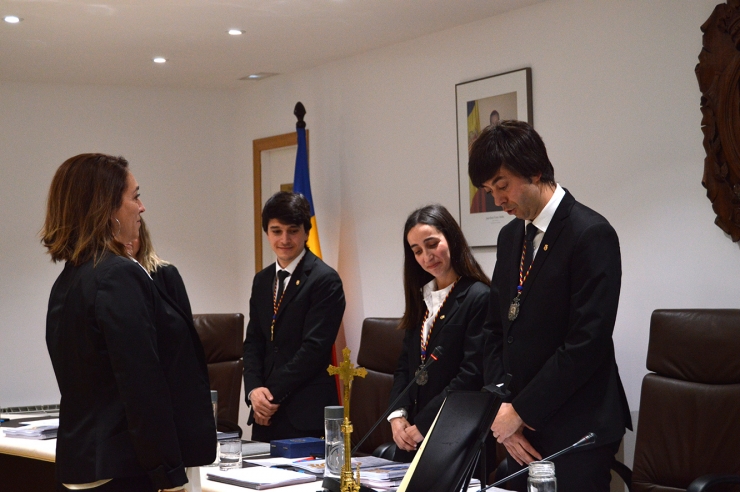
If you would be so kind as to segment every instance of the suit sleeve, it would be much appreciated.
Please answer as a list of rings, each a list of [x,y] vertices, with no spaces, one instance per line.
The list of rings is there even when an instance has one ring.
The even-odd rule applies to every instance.
[[[511,402],[525,423],[536,429],[542,426],[594,373],[601,364],[610,357],[613,349],[612,335],[616,318],[621,282],[621,260],[618,238],[613,228],[607,222],[600,222],[587,228],[577,240],[570,262],[571,283],[568,327],[564,342],[548,360],[526,387]]]
[[[186,477],[173,415],[173,408],[168,385],[158,356],[157,331],[154,320],[154,304],[155,288],[153,283],[139,266],[132,262],[116,264],[101,275],[95,302],[95,317],[103,335],[120,396],[125,409],[128,431],[139,461],[157,488],[172,488],[187,483]]]
[[[506,373],[503,363],[503,329],[500,310],[500,298],[499,281],[503,268],[502,255],[498,254],[491,284],[486,317],[483,327],[484,347],[484,389],[493,392],[497,389],[497,385],[504,381]],[[503,244],[499,236],[499,245]]]
[[[414,423],[422,435],[426,436],[445,399],[451,391],[464,390],[479,390],[482,384],[483,330],[483,325],[487,317],[489,292],[488,288],[480,288],[479,292],[470,292],[467,297],[465,318],[467,322],[464,334],[464,354],[458,373],[442,391],[425,405],[414,418]]]
[[[248,395],[254,388],[265,386],[263,378],[266,342],[263,331],[259,325],[258,311],[255,297],[258,291],[256,285],[258,280],[256,276],[253,281],[252,292],[249,303],[250,307],[249,317],[244,344],[244,353],[243,357],[244,367],[244,374],[245,396],[247,404],[251,406]]]
[[[331,270],[323,273],[316,279],[315,284],[311,286],[310,305],[304,319],[303,325],[301,346],[290,361],[280,367],[275,367],[265,383],[274,397],[275,402],[280,403],[290,394],[312,379],[318,374],[327,370],[326,360],[336,339],[345,308],[345,299],[341,281],[337,273]]]
[[[410,380],[409,371],[409,362],[408,360],[411,343],[418,340],[418,331],[414,329],[410,329],[405,331],[402,349],[394,375],[393,384],[389,399],[389,404],[393,402],[401,393],[403,389],[407,386]],[[390,411],[394,411],[403,408],[408,411],[411,405],[411,402],[408,391]]]

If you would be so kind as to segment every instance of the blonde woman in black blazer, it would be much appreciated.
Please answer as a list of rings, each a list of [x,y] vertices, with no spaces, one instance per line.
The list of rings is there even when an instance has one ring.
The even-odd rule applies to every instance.
[[[53,260],[67,262],[51,291],[47,317],[47,345],[61,394],[60,422],[56,453],[56,473],[60,490],[86,488],[97,492],[122,491],[191,490],[194,483],[188,481],[185,469],[214,462],[216,446],[215,423],[211,408],[205,356],[191,319],[176,305],[166,300],[142,266],[128,256],[125,245],[138,237],[141,213],[145,210],[139,198],[138,187],[125,159],[99,154],[82,154],[68,159],[56,172],[50,190],[42,240]]]
[[[162,292],[166,293],[171,301],[178,305],[188,318],[193,319],[192,310],[184,282],[177,268],[171,263],[160,258],[154,248],[144,219],[141,218],[140,225],[139,238],[133,241],[130,246],[130,253],[144,268],[149,274]]]
[[[419,380],[425,384],[414,385],[389,416],[395,442],[399,450],[396,454],[396,460],[408,461],[427,433],[448,392],[454,390],[479,390],[483,383],[482,371],[483,325],[486,317],[489,292],[489,281],[474,258],[459,226],[446,208],[440,205],[429,205],[413,212],[407,219],[404,230],[404,287],[406,299],[406,309],[399,327],[406,331],[402,352],[395,375],[390,400],[394,401],[436,347],[443,346],[444,354]]]

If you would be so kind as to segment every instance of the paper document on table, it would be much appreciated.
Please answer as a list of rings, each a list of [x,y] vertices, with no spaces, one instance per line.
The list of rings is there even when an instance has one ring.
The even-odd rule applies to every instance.
[[[40,440],[56,438],[59,425],[59,418],[49,419],[21,422],[22,426],[10,428],[2,428],[6,437],[28,439]]]
[[[312,482],[317,478],[311,474],[258,466],[246,468],[236,469],[224,471],[216,470],[207,473],[207,478],[210,480],[258,490],[262,490],[291,485]]]
[[[243,462],[264,467],[269,467],[287,465],[291,465],[299,459],[295,458],[271,457],[262,459],[261,458],[249,459],[243,459]]]

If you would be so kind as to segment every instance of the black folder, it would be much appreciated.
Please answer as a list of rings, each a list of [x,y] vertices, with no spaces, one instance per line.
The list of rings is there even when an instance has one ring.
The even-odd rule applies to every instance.
[[[433,425],[416,455],[407,475],[397,492],[450,492],[459,491],[468,485],[480,450],[501,404],[500,396],[486,391],[477,392],[457,391],[449,394],[439,412]]]

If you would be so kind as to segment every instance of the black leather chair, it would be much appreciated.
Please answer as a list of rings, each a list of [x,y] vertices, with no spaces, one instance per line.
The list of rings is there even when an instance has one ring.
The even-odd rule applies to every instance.
[[[350,418],[353,424],[352,445],[356,445],[388,407],[393,381],[393,377],[402,348],[404,333],[398,329],[400,318],[366,318],[363,323],[360,347],[357,357],[357,365],[367,369],[367,377],[353,379],[350,406]],[[358,451],[364,454],[371,454],[380,446],[393,441],[390,423],[382,422],[362,445]]]
[[[197,314],[193,316],[195,326],[204,348],[207,363],[211,390],[218,390],[218,431],[237,431],[241,437],[241,430],[238,425],[238,420],[243,372],[244,315],[240,313],[230,314]]]
[[[740,310],[731,309],[654,310],[651,320],[647,367],[651,372],[643,379],[633,472],[619,462],[613,467],[623,478],[631,491],[674,492],[685,490],[696,492],[710,489],[719,484],[740,484]],[[721,490],[740,490],[740,485],[722,485]]]

